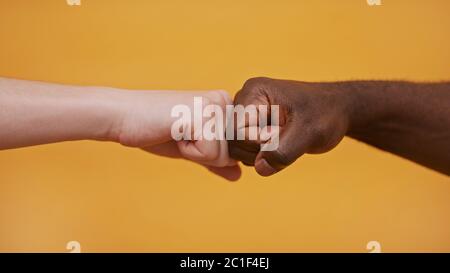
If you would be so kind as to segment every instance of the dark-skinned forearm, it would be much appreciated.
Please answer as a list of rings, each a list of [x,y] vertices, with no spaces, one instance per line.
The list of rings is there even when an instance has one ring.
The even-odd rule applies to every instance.
[[[349,102],[349,123],[348,136],[376,147],[408,159],[448,175],[450,175],[450,83],[421,83],[374,81],[349,82],[337,83],[338,89],[343,90],[348,94]]]

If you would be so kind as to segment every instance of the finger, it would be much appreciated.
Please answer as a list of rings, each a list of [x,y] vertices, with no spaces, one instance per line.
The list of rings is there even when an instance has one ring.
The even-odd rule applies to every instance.
[[[237,140],[229,141],[229,145],[230,153],[231,157],[242,161],[245,165],[250,166],[254,166],[256,156],[261,150],[268,150],[275,145],[278,145],[279,141],[279,126],[265,126],[264,128],[254,127],[246,127],[246,140]],[[255,129],[255,133],[248,133],[250,129]]]
[[[247,137],[243,139],[239,139],[229,140],[228,142],[230,147],[237,147],[244,150],[251,152],[256,152],[256,153],[260,151],[261,143],[258,136],[256,139],[251,139]]]
[[[242,162],[246,165],[249,166],[253,166],[255,162],[256,157],[259,151],[259,149],[256,151],[250,151],[243,149],[240,147],[236,145],[232,145],[230,141],[229,150],[229,152],[231,157]],[[246,141],[234,141],[233,142],[243,143]]]
[[[303,134],[297,130],[298,126],[295,125],[295,120],[285,125],[280,131],[278,147],[272,151],[260,151],[255,160],[255,168],[258,173],[263,176],[269,176],[274,174],[290,165],[294,162],[307,151],[311,141],[307,134]]]
[[[214,163],[213,166],[221,167],[228,166],[234,166],[238,164],[236,160],[230,157],[228,145],[228,141],[226,140],[221,140],[219,144],[220,146],[219,157],[212,163]]]
[[[212,172],[230,181],[235,181],[239,179],[241,175],[241,168],[235,160],[228,159],[227,164],[222,167],[210,166],[206,165],[210,162],[194,162],[200,164],[205,167]],[[154,146],[142,148],[142,150],[161,156],[169,157],[174,158],[181,158],[182,156],[177,144],[174,140],[169,142],[165,143]],[[228,144],[224,141],[226,146]]]
[[[239,165],[233,165],[235,166],[217,167],[209,166],[205,166],[207,169],[215,174],[220,176],[230,181],[236,181],[241,177],[242,173],[241,169]]]
[[[219,167],[221,167],[234,166],[238,164],[237,160],[231,158],[228,152],[228,146],[227,141],[223,140],[225,141],[220,141],[219,145],[220,149],[219,153],[217,158],[213,160],[205,160],[199,159],[201,160],[196,160],[194,161],[202,164],[206,166]]]
[[[220,151],[219,143],[216,141],[199,140],[197,141],[177,141],[177,145],[180,152],[183,157],[190,160],[199,162],[200,161],[212,161],[216,159],[219,155]]]

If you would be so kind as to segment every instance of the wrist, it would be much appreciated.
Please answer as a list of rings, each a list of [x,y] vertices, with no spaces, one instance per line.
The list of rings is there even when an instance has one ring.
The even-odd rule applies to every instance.
[[[347,134],[352,128],[357,127],[360,121],[354,118],[358,116],[359,109],[361,106],[360,95],[352,86],[349,82],[316,82],[314,83],[308,83],[312,92],[320,92],[320,100],[325,102],[326,110],[330,110],[335,119],[334,123],[343,124],[344,132]]]
[[[390,116],[391,103],[388,96],[384,96],[387,88],[383,81],[351,81],[347,82],[336,83],[342,91],[347,102],[347,108],[346,112],[348,120],[348,127],[347,136],[356,137],[360,135],[366,135],[368,131],[377,130],[377,127],[381,125],[386,117]]]
[[[89,91],[89,98],[87,98],[90,102],[89,110],[88,110],[90,117],[94,122],[94,123],[89,130],[87,138],[93,140],[106,141],[119,142],[121,130],[123,126],[123,122],[126,112],[125,102],[126,92],[128,91],[113,88],[103,87],[88,87]]]
[[[189,92],[157,91],[147,90],[121,90],[108,88],[104,90],[108,95],[103,106],[110,115],[105,123],[109,125],[107,129],[102,131],[101,136],[106,140],[116,142],[128,147],[147,147],[166,142],[172,140],[171,133],[171,125],[175,120],[171,115],[172,107],[178,104],[189,105],[193,103],[193,94]]]

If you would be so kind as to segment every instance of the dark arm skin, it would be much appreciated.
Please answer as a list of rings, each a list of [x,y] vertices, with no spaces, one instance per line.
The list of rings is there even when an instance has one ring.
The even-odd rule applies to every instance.
[[[353,138],[383,150],[397,155],[450,176],[450,83],[416,83],[396,81],[352,81],[344,82],[312,83],[264,78],[254,78],[247,81],[242,89],[235,97],[235,104],[252,105],[280,105],[280,141],[278,149],[274,151],[260,151],[258,141],[229,141],[230,155],[248,165],[255,166],[256,171],[263,176],[269,176],[285,168],[305,153],[315,154],[324,153],[334,148],[346,136]]]

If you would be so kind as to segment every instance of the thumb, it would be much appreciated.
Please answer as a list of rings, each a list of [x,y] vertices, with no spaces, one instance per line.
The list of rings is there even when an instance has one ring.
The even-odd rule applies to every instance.
[[[305,133],[303,136],[299,132],[293,121],[292,121],[281,127],[279,134],[279,141],[278,146],[276,149],[269,151],[260,151],[257,155],[255,161],[255,171],[262,176],[270,176],[280,171],[293,163],[293,162],[307,151],[310,142]]]

